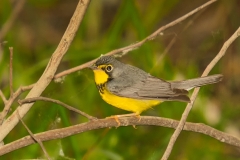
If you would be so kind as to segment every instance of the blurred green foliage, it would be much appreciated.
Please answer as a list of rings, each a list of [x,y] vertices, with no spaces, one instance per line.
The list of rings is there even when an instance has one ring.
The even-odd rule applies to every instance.
[[[122,61],[139,67],[155,76],[170,80],[178,80],[196,77],[200,76],[207,65],[219,51],[224,42],[233,34],[240,24],[239,18],[240,14],[239,9],[240,1],[236,0],[229,1],[225,0],[220,0],[207,8],[168,30],[164,31],[162,35],[138,48],[120,59]],[[197,1],[181,0],[148,0],[96,0],[91,2],[84,19],[73,42],[59,67],[58,72],[80,65],[109,51],[137,42],[153,32],[158,28],[185,14],[207,1],[201,0]],[[2,41],[7,41],[0,53],[0,88],[8,98],[9,94],[9,84],[8,80],[9,54],[8,47],[12,46],[14,50],[14,68],[13,73],[15,90],[20,86],[28,85],[36,82],[43,72],[51,55],[56,48],[66,28],[78,2],[71,0],[67,1],[59,0],[38,1],[30,0],[25,3],[24,7],[12,27]],[[130,126],[107,129],[102,129],[88,132],[62,139],[44,142],[44,145],[51,156],[56,159],[113,160],[133,159],[142,160],[157,160],[162,156],[168,143],[173,130],[168,128],[149,126],[137,126],[137,130]],[[240,40],[236,40],[228,50],[226,55],[220,63],[216,65],[211,74],[220,73],[224,74],[224,81],[218,84],[207,86],[202,88],[192,111],[187,121],[204,123],[231,134],[240,137],[240,102],[239,98],[240,92],[240,73],[239,64]],[[92,71],[85,69],[67,76],[59,83],[52,82],[42,95],[59,100],[98,118],[103,118],[110,115],[128,113],[108,105],[101,99],[94,84]],[[182,132],[176,143],[169,159],[176,160],[195,159],[200,160],[225,159],[234,160],[240,157],[239,149],[225,144],[205,135],[188,132]],[[34,134],[52,129],[64,127],[88,121],[85,118],[55,104],[44,102],[36,102],[33,107],[23,119]],[[142,114],[149,115],[167,117],[179,120],[187,104],[179,102],[166,102]],[[44,157],[39,145],[35,144],[2,156],[0,159],[27,159]],[[7,21],[14,8],[14,1],[0,0],[0,28]],[[22,124],[18,124],[10,134],[5,138],[4,142],[9,143],[28,134]],[[19,98],[24,98],[27,93],[23,93]],[[4,103],[0,100],[0,110]],[[15,102],[12,111],[18,106]],[[172,40],[172,45],[167,49]]]

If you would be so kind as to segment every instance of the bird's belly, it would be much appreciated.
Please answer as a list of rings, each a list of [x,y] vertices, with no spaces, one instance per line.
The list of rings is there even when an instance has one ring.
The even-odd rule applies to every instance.
[[[161,101],[157,100],[153,100],[135,99],[129,98],[117,96],[113,94],[106,90],[105,89],[104,93],[99,92],[103,100],[107,102],[109,104],[118,108],[129,111],[139,114],[143,111],[161,103]]]

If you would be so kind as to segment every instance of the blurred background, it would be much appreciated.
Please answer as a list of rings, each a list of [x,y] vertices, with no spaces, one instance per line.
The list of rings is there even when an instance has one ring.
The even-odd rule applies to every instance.
[[[219,0],[181,23],[163,32],[162,35],[131,52],[118,60],[139,67],[155,76],[168,80],[180,80],[199,77],[210,62],[219,51],[224,43],[237,29],[240,25],[240,0]],[[180,17],[203,4],[206,0],[191,1],[187,0],[93,0],[90,5],[74,40],[58,69],[57,73],[84,63],[112,50],[138,42],[159,28]],[[27,0],[24,4],[6,35],[1,35],[0,70],[0,88],[8,98],[9,96],[9,47],[14,47],[13,68],[13,83],[15,91],[18,87],[35,83],[43,72],[52,54],[56,48],[69,22],[78,2],[77,0]],[[169,128],[150,126],[137,126],[136,130],[132,126],[126,127],[100,129],[83,133],[62,139],[45,142],[43,143],[51,157],[56,159],[115,160],[133,159],[142,160],[157,160],[162,156],[174,130]],[[229,48],[223,58],[214,68],[210,74],[224,74],[224,80],[217,84],[202,87],[187,121],[206,124],[240,138],[240,69],[239,65],[240,59],[240,39],[238,38]],[[98,118],[103,118],[111,115],[129,113],[106,104],[100,97],[93,81],[93,73],[87,69],[67,75],[60,83],[52,82],[42,95],[51,98],[57,99]],[[173,149],[170,160],[185,160],[190,159],[205,160],[224,159],[232,160],[239,159],[240,155],[239,148],[222,143],[210,137],[196,133],[183,131],[177,141]],[[23,119],[33,133],[37,133],[85,122],[87,119],[56,104],[44,102],[37,102]],[[143,115],[160,116],[179,120],[187,104],[179,102],[166,102],[141,114]],[[44,158],[43,152],[37,143],[2,156],[0,159],[25,159]],[[18,2],[23,0],[0,0],[0,30],[8,20]],[[29,134],[20,122],[3,141],[9,143]],[[18,103],[14,103],[11,113],[16,109]],[[3,110],[3,102],[0,100],[0,110]],[[24,98],[27,93],[23,93],[19,98]]]

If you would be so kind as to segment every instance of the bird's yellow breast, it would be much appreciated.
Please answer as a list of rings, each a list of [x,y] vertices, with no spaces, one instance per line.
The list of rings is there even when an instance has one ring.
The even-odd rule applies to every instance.
[[[99,92],[103,100],[107,102],[109,104],[116,107],[121,109],[139,114],[143,111],[161,103],[161,101],[157,100],[152,100],[136,99],[124,97],[119,96],[114,94],[107,90],[106,85],[107,79],[108,81],[108,76],[104,71],[100,70],[94,70],[95,80],[95,82],[98,87]]]
[[[118,108],[139,114],[145,110],[150,108],[154,106],[159,104],[162,101],[156,100],[151,100],[135,99],[124,97],[118,96],[113,94],[106,89],[105,89],[103,93],[100,92],[100,94],[103,100],[112,105]]]

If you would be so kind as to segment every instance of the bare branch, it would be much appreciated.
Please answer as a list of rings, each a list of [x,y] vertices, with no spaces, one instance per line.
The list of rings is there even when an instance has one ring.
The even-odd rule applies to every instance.
[[[50,157],[47,152],[43,144],[39,139],[34,136],[34,135],[24,122],[20,116],[17,110],[17,114],[19,119],[30,135],[32,139],[33,139],[39,144],[45,155],[48,160],[50,160]]]
[[[89,3],[90,3],[90,0],[80,0],[73,15],[67,28],[58,46],[52,55],[47,66],[46,67],[44,72],[34,86],[30,91],[26,97],[27,98],[37,97],[41,95],[41,94],[49,84],[52,80],[57,69],[63,57],[66,53],[68,49],[74,38],[80,24],[81,23],[84,16]],[[4,139],[9,132],[16,126],[19,121],[15,111],[12,115],[8,117],[8,118],[0,127],[0,142]],[[32,107],[33,103],[27,103],[29,104],[25,104],[18,109],[21,118],[22,117],[29,111],[29,109]]]
[[[7,101],[7,100],[2,91],[0,89],[0,96],[2,99],[5,105],[6,105]]]
[[[191,97],[191,103],[188,104],[183,114],[182,115],[180,122],[174,133],[171,138],[168,145],[162,158],[162,160],[167,160],[177,139],[181,132],[184,126],[189,113],[192,108],[193,105],[198,93],[200,89],[201,88],[195,88]],[[220,51],[216,56],[209,64],[204,71],[202,75],[202,77],[205,76],[207,76],[212,69],[221,58],[225,55],[226,51],[228,48],[239,35],[240,37],[240,26],[236,31],[224,44]]]
[[[69,136],[81,133],[88,131],[104,128],[114,127],[118,127],[119,125],[113,118],[108,118],[104,119],[99,119],[95,121],[91,121],[64,128],[51,130],[33,135],[41,141],[45,141],[57,139],[61,139]],[[184,126],[183,130],[201,133],[212,137],[224,143],[229,144],[233,146],[240,147],[240,139],[223,132],[222,132],[204,124],[186,122]],[[125,117],[119,118],[120,125],[121,126],[125,126],[144,125],[161,126],[171,128],[177,128],[179,121],[171,119],[159,117],[145,116],[141,116],[141,120],[139,122],[139,118],[133,117]],[[20,139],[0,147],[0,156],[10,152],[17,149],[22,148],[31,144],[36,143],[29,135]]]
[[[2,112],[0,112],[0,125],[1,125],[4,119],[7,115],[9,111],[12,104],[19,95],[23,92],[27,90],[28,90],[32,89],[35,84],[32,84],[32,85],[20,87],[13,95],[8,101],[6,101],[4,108]],[[0,94],[1,96],[1,91]]]
[[[141,46],[148,41],[155,39],[157,36],[161,35],[161,32],[181,22],[189,17],[194,14],[198,12],[209,5],[218,0],[210,0],[210,1],[188,13],[181,17],[173,21],[166,25],[161,27],[153,33],[144,39],[140,41],[139,42],[122,48],[116,49],[105,54],[105,55],[109,55],[120,54],[124,55],[129,52]],[[59,78],[67,75],[74,72],[78,71],[87,67],[88,67],[94,63],[97,59],[93,59],[95,60],[90,61],[78,66],[64,71],[59,73],[54,76],[54,79],[58,79]]]
[[[12,97],[14,92],[13,89],[13,47],[9,47],[10,55],[9,71],[9,79],[10,93],[10,97]]]
[[[2,41],[2,40],[6,35],[11,28],[16,19],[23,7],[25,3],[25,0],[18,0],[16,5],[13,11],[8,19],[8,21],[3,25],[1,30],[0,31],[0,41]]]
[[[156,67],[158,63],[159,65],[160,63],[163,59],[165,56],[169,51],[172,47],[176,41],[177,40],[177,36],[183,34],[184,32],[185,31],[193,24],[194,20],[198,18],[203,12],[201,12],[199,13],[188,22],[185,26],[180,32],[180,33],[176,35],[175,33],[173,37],[170,41],[164,50],[158,57],[155,61],[153,66],[152,69]],[[151,70],[148,72],[151,73]]]
[[[21,105],[25,103],[31,103],[37,101],[46,101],[55,103],[60,105],[66,108],[79,114],[89,119],[90,120],[97,120],[97,118],[89,115],[88,114],[73,107],[58,100],[45,97],[41,97],[42,96],[38,97],[31,98],[20,100],[17,102]]]
[[[8,41],[3,41],[2,43],[0,40],[0,63],[1,63],[3,55],[3,47],[7,42]]]
[[[94,144],[91,144],[93,145],[89,148],[87,150],[85,153],[84,155],[83,153],[82,160],[86,160],[90,159],[89,156],[96,147],[100,145],[99,144],[109,131],[110,129],[109,128],[105,128],[103,132],[102,131],[101,136],[100,134]]]

